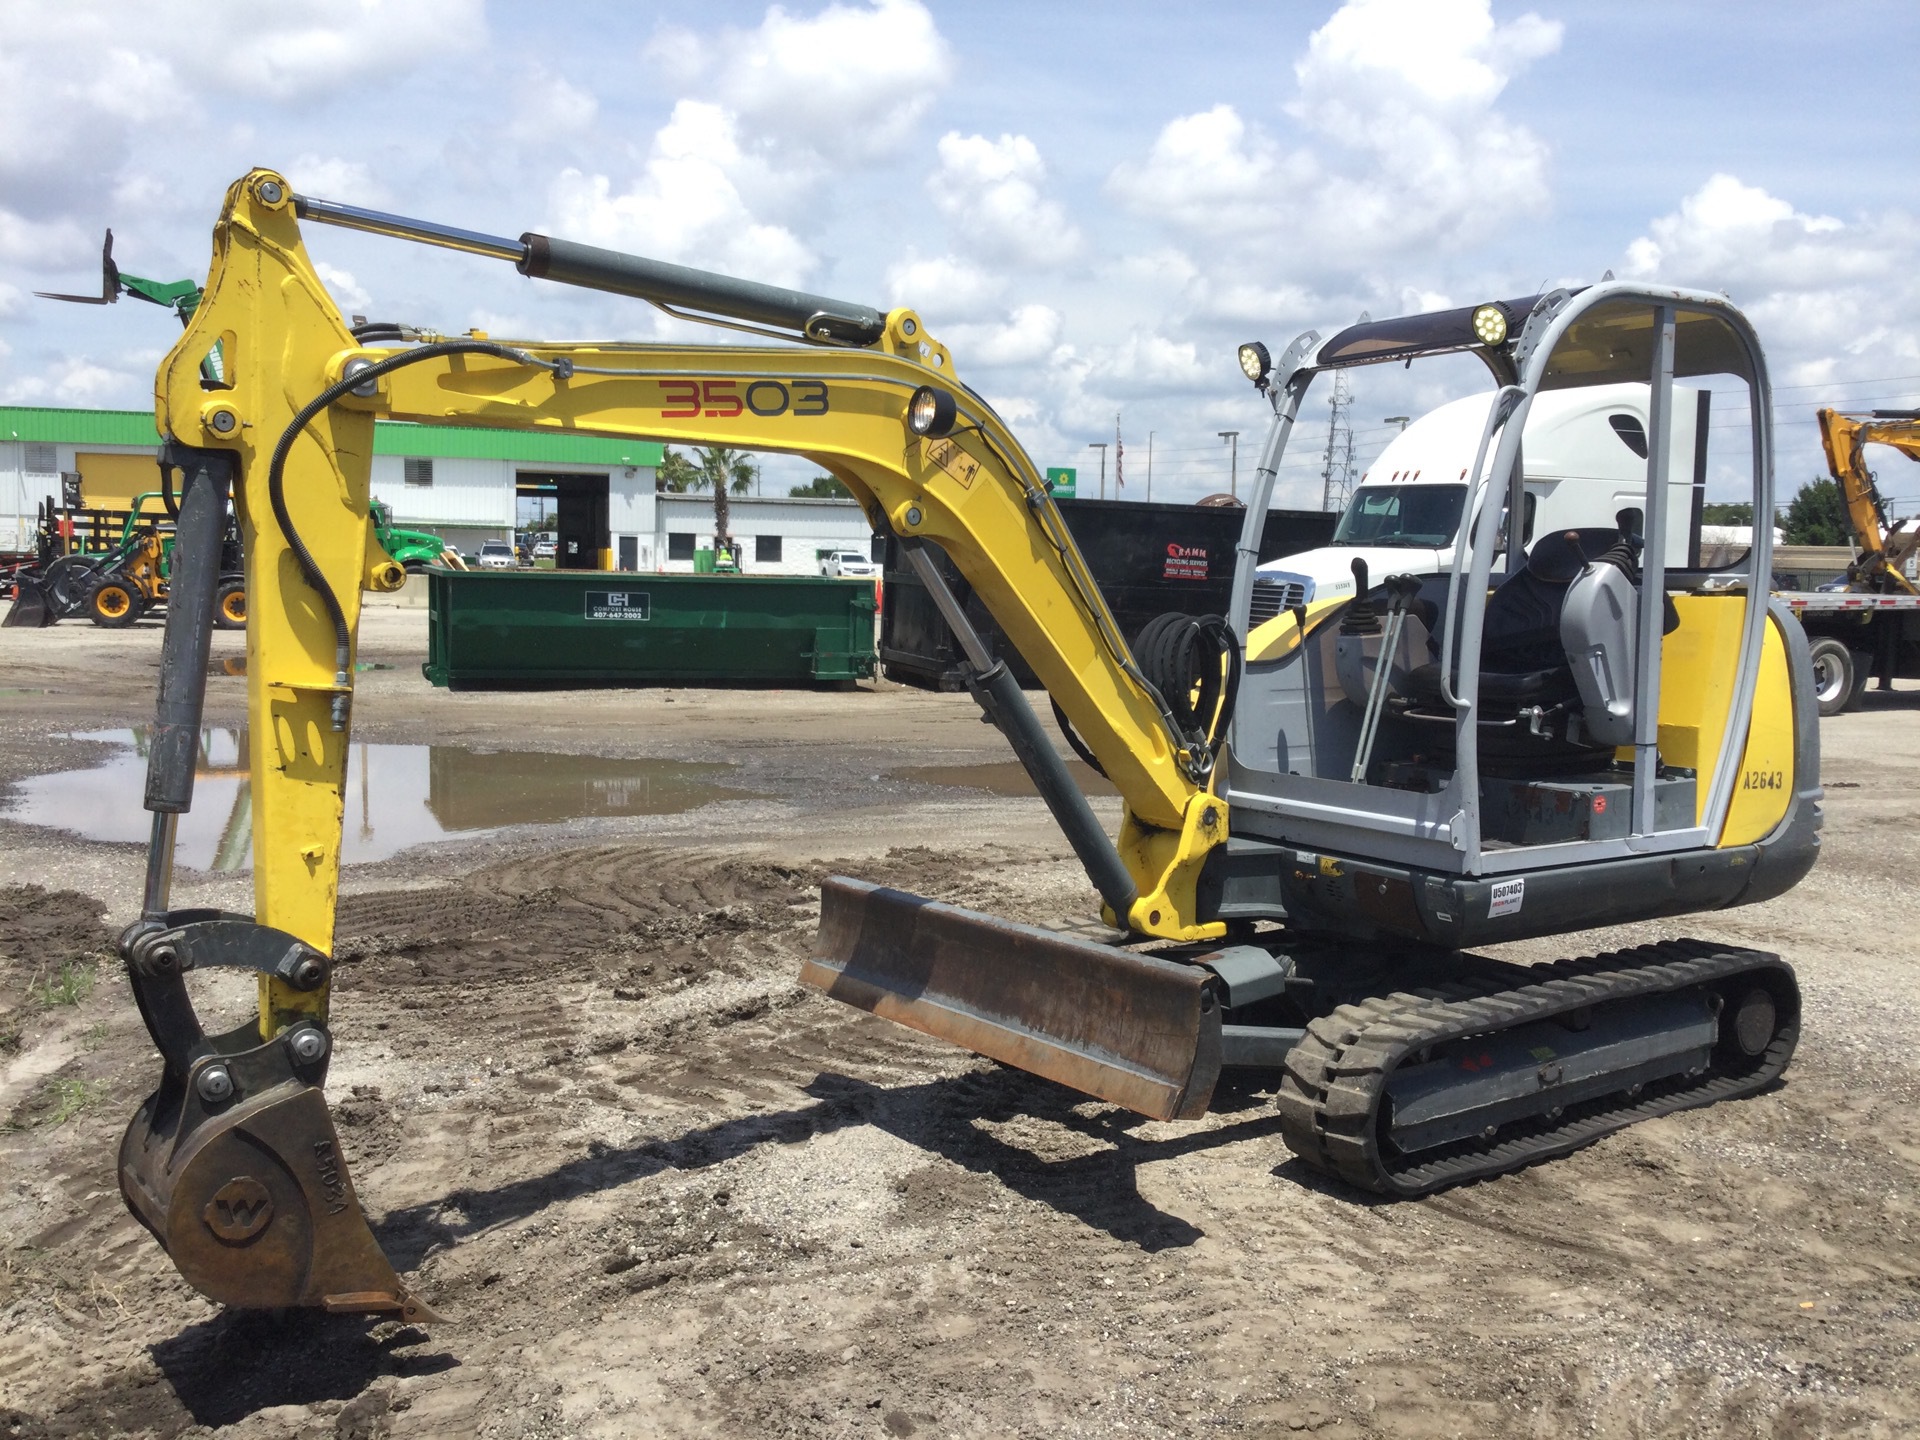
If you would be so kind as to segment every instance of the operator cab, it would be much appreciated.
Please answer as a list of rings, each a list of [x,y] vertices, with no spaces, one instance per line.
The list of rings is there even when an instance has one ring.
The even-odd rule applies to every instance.
[[[1327,548],[1238,573],[1229,622],[1243,641],[1244,669],[1227,750],[1231,840],[1211,856],[1200,886],[1209,915],[1465,945],[1619,920],[1623,893],[1648,917],[1756,897],[1751,886],[1791,884],[1812,860],[1817,776],[1792,753],[1793,715],[1753,718],[1777,737],[1762,773],[1741,717],[1763,685],[1774,704],[1804,636],[1769,610],[1767,537],[1713,573],[1700,566],[1699,523],[1706,488],[1772,510],[1763,421],[1714,431],[1712,407],[1767,415],[1765,365],[1746,321],[1721,297],[1615,284],[1349,328],[1324,342],[1309,333],[1258,379],[1276,412],[1240,548],[1254,553],[1295,414],[1320,372],[1469,352],[1485,363],[1496,389],[1446,404],[1409,426],[1367,471]],[[1763,775],[1764,798],[1739,786],[1746,768]]]

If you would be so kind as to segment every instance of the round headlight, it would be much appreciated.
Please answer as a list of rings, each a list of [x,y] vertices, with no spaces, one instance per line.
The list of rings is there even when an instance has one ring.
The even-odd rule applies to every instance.
[[[906,421],[914,434],[935,438],[944,437],[953,430],[957,414],[957,403],[950,393],[932,386],[921,386],[910,397]]]
[[[1266,346],[1260,342],[1250,342],[1238,346],[1238,359],[1243,372],[1249,380],[1257,384],[1267,376],[1271,369],[1271,356]]]
[[[1473,331],[1482,344],[1490,346],[1499,345],[1507,339],[1508,323],[1505,314],[1496,304],[1486,304],[1474,309],[1471,319]]]

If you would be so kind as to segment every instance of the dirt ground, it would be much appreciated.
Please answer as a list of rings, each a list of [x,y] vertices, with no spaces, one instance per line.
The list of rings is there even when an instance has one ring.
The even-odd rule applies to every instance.
[[[1687,932],[1783,952],[1806,992],[1805,1036],[1784,1084],[1756,1098],[1645,1124],[1564,1160],[1417,1202],[1371,1204],[1292,1163],[1258,1082],[1229,1087],[1204,1121],[1151,1124],[837,1006],[796,986],[824,873],[855,873],[1026,921],[1084,925],[1094,897],[1035,799],[1007,793],[1004,745],[961,697],[899,689],[446,694],[419,680],[423,613],[374,610],[365,637],[357,725],[366,739],[738,763],[730,782],[753,797],[679,814],[499,831],[347,870],[340,916],[332,1097],[356,1183],[384,1249],[449,1322],[430,1329],[323,1316],[224,1312],[192,1292],[122,1206],[111,1169],[118,1135],[159,1071],[111,954],[112,934],[138,910],[141,851],[0,821],[0,1436],[1279,1436],[1888,1436],[1920,1433],[1919,981],[1909,957],[1920,769],[1920,691],[1902,690],[1825,724],[1826,853],[1810,880],[1782,900],[1714,916],[1511,947],[1537,960]],[[104,745],[71,736],[148,719],[159,632],[0,630],[0,786],[98,762]],[[174,901],[252,908],[247,879],[186,872]],[[208,721],[240,722],[244,681],[214,676]],[[246,983],[201,991],[206,1005],[245,1009]]]

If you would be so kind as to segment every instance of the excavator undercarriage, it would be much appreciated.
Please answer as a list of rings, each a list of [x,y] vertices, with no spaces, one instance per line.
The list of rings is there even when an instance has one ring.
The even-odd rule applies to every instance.
[[[123,1141],[119,1178],[129,1205],[198,1288],[222,1302],[434,1318],[382,1255],[359,1206],[321,1090],[334,1042],[327,1018],[358,595],[403,579],[373,538],[368,480],[372,418],[571,430],[797,452],[834,474],[902,547],[969,656],[973,695],[1014,749],[1099,894],[1112,941],[1051,933],[843,877],[824,884],[818,951],[801,978],[830,997],[1160,1120],[1204,1114],[1225,1068],[1274,1076],[1286,1141],[1307,1164],[1369,1192],[1413,1196],[1562,1154],[1637,1119],[1754,1092],[1780,1076],[1799,1036],[1800,995],[1778,956],[1684,940],[1530,967],[1467,948],[1750,903],[1796,884],[1818,854],[1818,753],[1803,634],[1765,595],[1766,541],[1734,572],[1692,573],[1666,468],[1674,376],[1729,375],[1751,391],[1756,513],[1771,511],[1767,383],[1757,340],[1723,296],[1614,284],[1301,336],[1276,361],[1257,343],[1240,360],[1274,415],[1249,504],[1229,615],[1158,620],[1131,644],[1118,631],[1032,461],[911,310],[886,312],[530,235],[512,241],[298,196],[273,172],[255,171],[230,190],[203,299],[156,381],[158,422],[185,477],[146,803],[155,814],[144,908],[120,946],[165,1074]],[[1461,351],[1484,360],[1497,385],[1466,481],[1449,574],[1358,582],[1350,602],[1302,601],[1252,618],[1259,527],[1306,386],[1324,370]],[[780,346],[562,345],[345,325],[303,249],[300,219],[426,242],[786,342]],[[254,916],[170,908],[173,823],[189,804],[227,491],[246,530],[256,909]],[[1517,537],[1527,406],[1542,386],[1644,384],[1646,490],[1607,533]],[[1010,672],[990,655],[929,556],[941,548],[1045,686],[1070,745],[1122,794],[1117,837],[1098,820]],[[215,965],[258,976],[258,1019],[206,1035],[182,977]]]

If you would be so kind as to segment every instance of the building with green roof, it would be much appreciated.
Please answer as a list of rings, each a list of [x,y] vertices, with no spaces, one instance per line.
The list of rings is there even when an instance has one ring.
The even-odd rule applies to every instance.
[[[533,532],[546,534],[577,563],[642,571],[692,568],[691,552],[711,542],[711,515],[697,528],[698,507],[656,501],[655,477],[664,450],[655,442],[542,429],[521,431],[376,421],[372,490],[400,527],[433,532],[464,553],[476,552],[483,540]],[[49,498],[60,504],[63,476],[78,476],[84,508],[126,510],[135,494],[156,489],[158,437],[151,412],[0,405],[0,554],[28,547],[39,508]],[[867,524],[852,501],[795,501],[736,497],[732,529],[743,544],[744,568],[765,573],[810,573],[818,551],[867,545]]]

